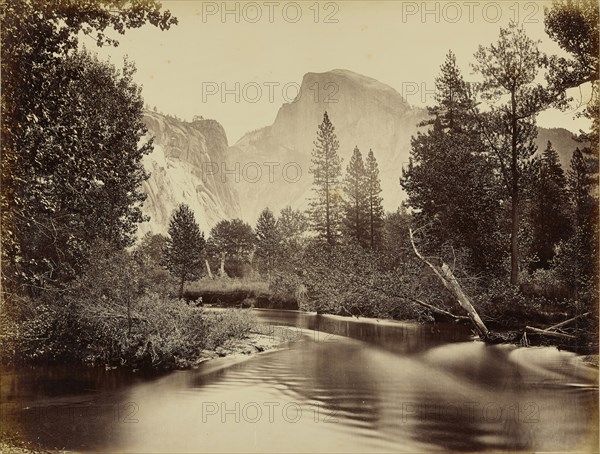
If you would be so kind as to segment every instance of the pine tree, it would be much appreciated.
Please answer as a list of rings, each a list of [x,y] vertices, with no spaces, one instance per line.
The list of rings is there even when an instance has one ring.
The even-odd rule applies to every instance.
[[[368,205],[366,172],[362,156],[357,146],[355,147],[353,154],[347,167],[344,182],[345,199],[344,206],[345,215],[343,221],[343,228],[344,232],[351,241],[365,247],[368,243],[368,224],[369,218]]]
[[[373,151],[369,150],[365,167],[367,190],[366,190],[368,209],[368,225],[369,243],[371,250],[380,246],[382,242],[382,234],[384,223],[384,212],[382,204],[381,189],[378,166]]]
[[[597,184],[597,173],[594,168],[595,163],[586,158],[583,152],[577,148],[573,154],[570,167],[567,173],[567,186],[574,219],[573,228],[581,252],[579,258],[581,265],[582,273],[590,278],[598,265],[597,257],[598,253],[598,202],[594,195]]]
[[[258,219],[255,231],[256,235],[256,247],[255,256],[258,260],[261,268],[265,269],[270,283],[272,272],[276,265],[277,258],[279,255],[281,243],[281,237],[275,217],[269,208],[265,208],[261,213]]]
[[[184,204],[180,204],[171,217],[169,224],[165,255],[165,266],[179,281],[180,285],[179,292],[179,298],[183,298],[183,293],[185,282],[199,278],[202,267],[202,252],[205,247],[205,241],[203,233],[201,232],[190,207]]]
[[[594,222],[595,214],[597,210],[597,205],[593,195],[593,190],[597,182],[592,165],[581,150],[578,147],[573,153],[570,165],[566,178],[569,197],[574,213],[575,226],[578,228],[582,227],[587,228],[588,225]]]
[[[317,139],[314,143],[310,171],[313,175],[313,188],[315,195],[310,204],[309,214],[313,230],[330,245],[335,244],[339,235],[341,222],[342,206],[341,187],[339,179],[341,174],[341,161],[337,153],[339,144],[335,133],[335,129],[325,111],[322,123],[318,126]]]
[[[489,102],[489,110],[478,115],[487,147],[497,163],[498,171],[502,176],[511,209],[510,251],[511,257],[510,284],[514,285],[518,284],[520,256],[519,252],[520,204],[524,187],[528,184],[524,180],[526,167],[536,150],[534,141],[537,134],[535,119],[538,114],[560,98],[560,94],[549,87],[540,85],[537,81],[540,70],[546,63],[546,56],[540,51],[537,43],[526,35],[524,29],[512,21],[507,28],[501,28],[498,42],[486,47],[480,46],[475,55],[477,62],[472,68],[483,77],[481,98]]]
[[[582,115],[592,121],[590,130],[580,134],[579,140],[588,146],[575,150],[567,176],[570,199],[574,212],[574,235],[564,246],[566,255],[571,255],[573,266],[566,266],[565,273],[575,285],[577,300],[584,294],[588,295],[590,308],[597,310],[599,252],[600,248],[598,233],[598,205],[599,201],[598,182],[600,155],[599,139],[600,127],[600,81],[599,52],[600,42],[598,38],[600,9],[597,0],[569,1],[553,2],[551,8],[545,9],[545,28],[548,35],[567,53],[567,57],[551,56],[550,61],[550,82],[560,88],[566,89],[591,83],[591,97]]]
[[[598,204],[593,195],[594,189],[597,185],[593,164],[578,147],[573,153],[570,168],[567,172],[567,190],[572,216],[572,233],[570,237],[561,243],[553,264],[564,282],[569,284],[574,293],[575,299],[588,304],[590,308],[595,308],[597,304],[598,286],[597,274],[598,260]]]
[[[443,127],[452,130],[464,129],[468,125],[472,125],[471,111],[475,106],[475,104],[470,87],[464,80],[456,62],[456,58],[451,49],[446,56],[446,59],[440,69],[440,74],[435,80],[435,93],[434,98],[437,104],[432,107],[428,107],[428,111],[432,114],[435,119],[426,120],[424,124],[433,124],[436,118],[440,121]]]
[[[407,205],[413,208],[415,224],[427,228],[426,235],[428,252],[439,255],[444,246],[448,245],[455,249],[464,249],[469,255],[469,264],[475,272],[498,270],[501,264],[502,256],[498,227],[498,214],[500,210],[499,184],[492,160],[484,154],[485,148],[478,133],[473,111],[473,97],[456,66],[454,56],[450,53],[443,66],[444,70],[436,80],[437,88],[436,105],[429,110],[438,114],[427,132],[420,132],[412,139],[409,163],[401,178],[401,184],[408,196]]]
[[[533,250],[537,254],[538,260],[535,266],[543,268],[548,268],[554,255],[554,248],[560,241],[568,237],[570,233],[570,221],[569,217],[565,174],[560,164],[558,154],[549,140],[546,148],[541,156],[537,178],[537,185],[534,192],[532,216],[533,232]]]

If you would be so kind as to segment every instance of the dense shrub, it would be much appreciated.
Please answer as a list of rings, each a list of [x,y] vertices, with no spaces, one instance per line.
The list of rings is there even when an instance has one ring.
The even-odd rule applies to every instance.
[[[204,313],[203,318],[205,329],[204,344],[206,348],[213,349],[223,344],[227,341],[233,338],[242,338],[248,334],[256,325],[255,317],[249,310],[229,309],[221,312],[208,312]]]
[[[308,242],[300,254],[292,257],[284,264],[278,267],[271,282],[271,289],[274,294],[288,297],[293,295],[299,303],[301,309],[329,313],[370,317],[404,319],[423,319],[426,314],[421,307],[415,304],[410,297],[429,299],[432,295],[432,290],[440,285],[423,274],[422,265],[415,260],[399,261],[394,255],[379,251],[370,251],[356,245],[348,244],[325,248],[320,242]]]
[[[99,244],[95,251],[95,258],[82,276],[58,293],[44,293],[34,300],[24,299],[3,308],[0,323],[2,342],[0,357],[5,361],[81,363],[142,368],[164,368],[183,367],[192,363],[204,349],[213,349],[232,338],[240,338],[246,335],[255,324],[249,313],[235,310],[214,314],[189,305],[184,301],[170,297],[168,289],[163,288],[159,294],[156,287],[147,285],[146,269],[135,256],[124,251],[112,251]]]

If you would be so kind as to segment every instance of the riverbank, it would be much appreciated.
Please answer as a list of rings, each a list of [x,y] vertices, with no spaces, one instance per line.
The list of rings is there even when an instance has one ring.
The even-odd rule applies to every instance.
[[[560,304],[541,310],[519,306],[504,314],[499,314],[494,308],[489,315],[490,307],[481,307],[480,315],[490,332],[490,336],[485,341],[492,344],[497,343],[515,344],[525,346],[552,346],[584,355],[593,355],[598,352],[598,339],[592,313],[585,313],[578,316]],[[197,302],[202,305],[220,307],[248,307],[262,309],[302,310],[293,298],[286,300],[271,293],[254,294],[250,289],[238,288],[234,291],[206,291],[205,296]],[[405,310],[402,317],[375,317],[353,312],[342,309],[341,313],[334,310],[321,310],[316,313],[333,315],[348,318],[405,321],[420,323],[457,323],[472,327],[469,318],[461,312],[460,307],[453,309],[454,314],[447,311],[432,311],[410,302],[414,307],[414,313]],[[561,329],[557,331],[547,330],[555,326]]]
[[[529,300],[525,295],[513,296],[512,304],[481,297],[477,302],[477,311],[490,332],[487,343],[507,343],[520,345],[545,346],[552,346],[582,354],[595,354],[598,350],[597,323],[593,320],[594,315],[590,312],[582,314],[579,306],[563,301],[553,301],[533,296]],[[280,295],[270,290],[268,282],[254,279],[217,278],[200,280],[189,285],[185,293],[186,300],[198,306],[215,307],[247,307],[263,309],[308,310],[315,309],[314,305],[303,300],[299,301],[295,294]],[[386,296],[388,303],[382,302],[394,310],[375,310],[373,304],[363,304],[359,301],[352,304],[321,304],[316,306],[317,313],[364,318],[369,317],[384,320],[414,321],[421,323],[454,322],[472,326],[470,321],[460,306],[440,308],[429,307],[424,303],[418,304],[410,299]],[[561,328],[556,332],[546,330],[556,325]]]
[[[180,300],[164,300],[156,298],[144,300],[125,315],[122,307],[96,304],[67,308],[60,306],[33,305],[25,318],[4,311],[0,316],[0,364],[66,364],[149,371],[164,371],[189,368],[209,358],[223,356],[227,354],[247,354],[272,348],[282,341],[275,333],[267,337],[249,310],[231,309],[215,312],[191,306]]]
[[[564,452],[571,446],[581,447],[592,410],[597,409],[592,392],[597,384],[597,372],[583,365],[581,357],[551,348],[524,348],[504,346],[486,346],[474,340],[470,330],[452,323],[423,324],[275,310],[251,310],[260,329],[243,340],[251,350],[243,352],[244,347],[229,345],[224,357],[216,357],[194,369],[155,375],[133,374],[123,370],[81,369],[62,367],[15,368],[11,386],[3,387],[18,404],[5,411],[6,419],[25,439],[37,442],[43,450],[63,450],[67,452],[226,452],[267,451],[267,442],[278,452],[284,452],[291,442],[316,453],[326,449],[367,452],[430,451],[448,449],[467,452],[514,450],[515,439],[522,450]],[[370,440],[382,440],[376,445],[359,443],[363,436],[355,421],[368,421],[375,416],[378,425],[369,424]],[[484,428],[495,435],[492,441],[478,435],[465,440],[461,427]],[[259,352],[262,341],[273,345],[277,336],[289,338],[283,349]],[[413,427],[411,421],[432,425],[437,430],[405,432]],[[562,430],[559,442],[547,437],[557,426]],[[407,395],[417,404],[409,412],[406,407]],[[515,414],[498,411],[516,405]],[[280,331],[280,325],[292,331],[293,336]],[[540,422],[531,425],[529,415]]]
[[[291,338],[292,332],[291,328],[280,326],[267,326],[259,325],[243,338],[233,338],[226,341],[221,345],[213,349],[205,349],[201,351],[197,358],[181,364],[180,369],[196,368],[208,361],[219,358],[226,357],[236,357],[251,356],[256,354],[278,349]]]

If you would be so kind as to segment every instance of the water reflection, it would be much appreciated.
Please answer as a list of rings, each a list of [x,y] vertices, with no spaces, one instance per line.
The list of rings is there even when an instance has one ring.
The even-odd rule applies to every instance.
[[[178,372],[150,379],[109,372],[51,370],[21,371],[3,378],[2,401],[13,405],[7,419],[47,447],[66,449],[141,452],[381,452],[454,450],[459,451],[567,451],[598,448],[594,422],[598,411],[598,372],[577,362],[576,355],[551,348],[517,348],[510,346],[487,346],[471,340],[471,332],[453,325],[429,326],[339,318],[281,311],[256,311],[263,322],[298,327],[285,350],[264,353],[250,359],[224,358],[206,363],[199,370]],[[54,416],[37,426],[24,408],[51,408]],[[80,412],[108,401],[122,410],[99,412],[94,419]],[[73,423],[73,411],[77,416],[80,423]]]

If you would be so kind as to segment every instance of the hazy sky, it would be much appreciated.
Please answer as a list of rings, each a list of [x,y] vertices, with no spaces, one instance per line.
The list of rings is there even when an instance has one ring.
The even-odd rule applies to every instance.
[[[189,119],[196,115],[217,119],[225,128],[231,145],[246,132],[272,123],[281,104],[294,98],[304,73],[323,72],[338,68],[348,69],[374,78],[391,86],[404,95],[410,104],[422,106],[432,103],[431,93],[436,76],[448,50],[453,50],[467,80],[472,78],[470,64],[479,44],[487,45],[497,39],[500,26],[506,26],[511,18],[519,18],[531,37],[542,40],[541,49],[552,54],[561,52],[543,31],[544,8],[550,2],[498,1],[430,2],[414,1],[268,2],[205,2],[189,0],[185,1],[163,1],[163,6],[179,18],[179,24],[165,33],[149,25],[120,37],[120,46],[115,49],[101,49],[98,53],[119,65],[125,55],[135,62],[138,69],[136,79],[142,85],[145,102],[161,111]],[[574,131],[588,124],[582,120],[573,120],[573,112],[548,111],[538,117],[538,124],[548,127],[565,127]],[[91,50],[96,48],[90,40],[86,45]],[[579,90],[572,93],[579,99]]]

